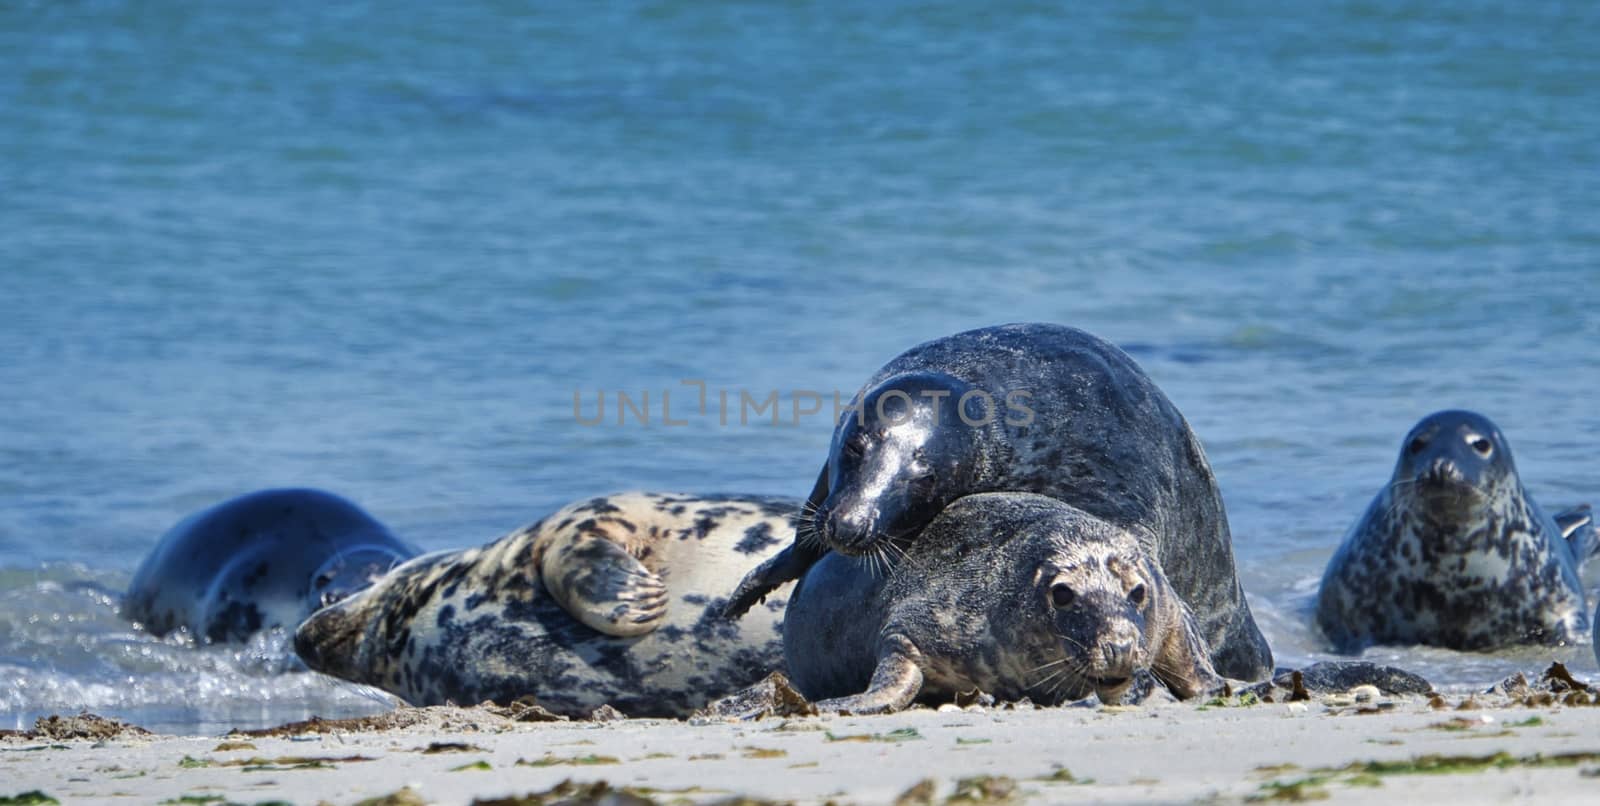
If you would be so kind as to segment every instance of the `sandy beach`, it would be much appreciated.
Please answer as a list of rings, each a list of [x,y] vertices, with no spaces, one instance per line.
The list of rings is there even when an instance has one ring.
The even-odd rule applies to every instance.
[[[1257,702],[1255,697],[1131,707],[941,707],[878,717],[775,717],[746,721],[705,720],[517,721],[498,708],[413,708],[359,720],[303,723],[272,731],[205,737],[160,736],[65,718],[0,740],[0,803],[49,802],[16,798],[36,793],[63,803],[470,803],[522,797],[510,802],[707,803],[724,802],[887,803],[1288,801],[1592,803],[1600,789],[1600,711],[1591,695],[1556,697],[1518,693],[1386,696],[1369,689],[1314,695],[1306,702]],[[77,731],[102,738],[59,738]]]

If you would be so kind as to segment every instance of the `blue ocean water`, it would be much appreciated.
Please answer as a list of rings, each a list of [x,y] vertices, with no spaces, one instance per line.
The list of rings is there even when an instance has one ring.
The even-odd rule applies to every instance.
[[[0,726],[79,707],[191,730],[383,708],[360,691],[276,669],[271,647],[198,651],[148,639],[117,620],[113,595],[157,536],[183,515],[240,492],[276,485],[319,485],[355,499],[406,538],[431,549],[485,542],[579,495],[628,487],[806,494],[827,449],[826,417],[738,423],[738,394],[853,391],[885,359],[923,339],[999,321],[1044,320],[1083,326],[1128,348],[1184,412],[1203,439],[1225,494],[1247,591],[1281,663],[1324,656],[1306,610],[1326,556],[1388,475],[1404,431],[1436,408],[1474,407],[1503,426],[1533,495],[1553,507],[1597,499],[1600,248],[1600,6],[1558,2],[1117,3],[511,3],[239,5],[105,1],[5,3],[0,14],[0,346]],[[1562,657],[1592,675],[1596,662],[1585,648],[1487,656],[1389,648],[1367,653],[1463,686]],[[652,423],[580,425],[597,394],[652,392]],[[733,396],[732,421],[681,413],[698,386]],[[660,423],[660,394],[669,389],[679,427]]]

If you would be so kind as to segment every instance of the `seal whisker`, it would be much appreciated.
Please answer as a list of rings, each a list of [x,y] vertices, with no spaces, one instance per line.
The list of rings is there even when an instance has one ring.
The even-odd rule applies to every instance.
[[[1049,668],[1065,664],[1069,662],[1070,658],[1066,657],[1061,658],[1053,661],[1048,661],[1037,666],[1032,667],[1028,672],[1037,672]]]

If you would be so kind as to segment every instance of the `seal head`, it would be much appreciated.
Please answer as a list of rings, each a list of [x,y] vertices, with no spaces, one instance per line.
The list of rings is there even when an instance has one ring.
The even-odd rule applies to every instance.
[[[315,489],[268,489],[240,496],[183,519],[163,536],[138,569],[123,600],[122,614],[159,637],[182,628],[201,642],[243,642],[257,632],[278,627],[293,629],[310,613],[365,586],[389,568],[419,553],[364,511],[341,496]]]
[[[1406,437],[1393,474],[1394,496],[1402,504],[1414,507],[1419,514],[1441,522],[1461,521],[1478,517],[1502,492],[1507,483],[1516,484],[1517,476],[1510,449],[1498,428],[1482,415],[1466,411],[1445,411],[1424,418]]]
[[[837,458],[825,467],[827,494],[812,518],[815,533],[826,546],[852,557],[883,550],[884,543],[914,535],[947,505],[975,483],[985,463],[983,445],[988,439],[986,416],[970,385],[942,373],[905,373],[889,378],[858,396],[860,407],[849,412],[833,437],[830,455]]]

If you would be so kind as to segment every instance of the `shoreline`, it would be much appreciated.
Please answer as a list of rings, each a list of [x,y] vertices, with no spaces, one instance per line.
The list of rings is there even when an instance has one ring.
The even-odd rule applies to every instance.
[[[1600,780],[1600,705],[1567,705],[1529,692],[1388,696],[1361,687],[1297,702],[1261,702],[1244,693],[1223,701],[1104,707],[941,707],[873,717],[807,716],[742,721],[710,720],[519,721],[514,708],[402,708],[376,717],[306,723],[221,737],[158,736],[107,721],[57,721],[63,732],[86,726],[92,738],[0,735],[0,801],[36,790],[61,802],[358,804],[362,802],[468,804],[477,799],[538,796],[521,802],[586,802],[583,787],[605,782],[614,803],[681,802],[909,803],[1282,801],[1317,800],[1484,802],[1531,798],[1542,804],[1592,801]]]

